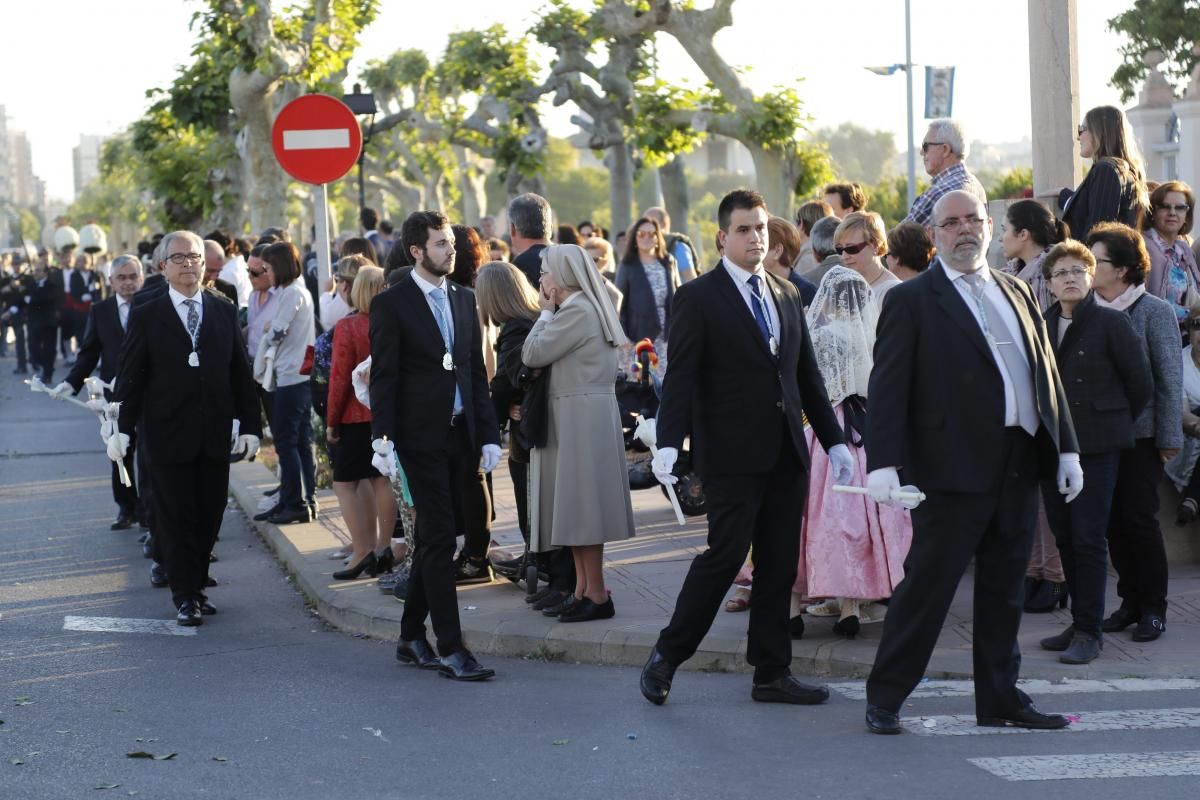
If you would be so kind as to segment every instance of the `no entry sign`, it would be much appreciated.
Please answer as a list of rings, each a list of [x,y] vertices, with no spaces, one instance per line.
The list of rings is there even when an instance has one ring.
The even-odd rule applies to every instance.
[[[362,145],[361,131],[355,115],[343,102],[331,96],[320,94],[311,94],[297,98],[282,108],[274,123],[272,134],[274,154],[284,170],[296,179],[312,184],[325,184],[343,177],[357,162]]]

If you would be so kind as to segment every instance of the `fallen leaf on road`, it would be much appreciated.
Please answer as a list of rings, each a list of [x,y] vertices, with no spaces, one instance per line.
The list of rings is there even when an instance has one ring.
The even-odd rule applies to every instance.
[[[561,746],[565,745],[569,743],[569,739],[559,739],[552,742],[553,746]]]
[[[218,756],[214,756],[210,759],[217,762],[226,762],[228,758]]]
[[[23,760],[16,758],[10,760],[11,765],[22,765],[25,763]]]
[[[18,697],[14,699],[14,706],[27,706],[35,704],[27,697]]]
[[[99,783],[93,788],[96,790],[109,790],[117,788],[121,785],[120,784],[110,783]]]
[[[138,759],[149,759],[161,761],[170,760],[174,759],[177,755],[177,753],[170,753],[161,755],[157,755],[144,751],[135,751],[126,753],[127,758]]]

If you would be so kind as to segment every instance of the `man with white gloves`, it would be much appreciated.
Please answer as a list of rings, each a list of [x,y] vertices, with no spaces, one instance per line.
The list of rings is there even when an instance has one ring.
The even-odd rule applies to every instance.
[[[867,689],[866,726],[872,733],[900,733],[899,710],[923,676],[961,577],[972,557],[975,561],[974,668],[976,714],[978,725],[1049,729],[1066,727],[1066,717],[1040,713],[1016,686],[1020,663],[1017,635],[1023,607],[1023,583],[1037,519],[1039,480],[1057,477],[1058,490],[1071,502],[1084,487],[1078,447],[1051,341],[1034,296],[1023,281],[989,268],[985,260],[992,225],[980,200],[968,191],[950,191],[935,203],[933,223],[938,257],[922,275],[888,292],[879,322],[868,394],[876,404],[866,423],[869,495],[877,502],[892,503],[903,470],[905,483],[916,485],[927,497],[912,513],[914,533],[903,579],[893,593]]]
[[[678,289],[672,302],[668,347],[669,360],[657,422],[658,453],[652,469],[663,483],[675,483],[671,472],[684,439],[690,436],[694,464],[704,484],[708,509],[708,549],[693,561],[680,592],[671,621],[661,633],[641,676],[641,691],[648,701],[659,705],[666,700],[676,668],[694,654],[753,544],[755,565],[754,598],[750,613],[747,661],[755,667],[752,694],[754,701],[813,704],[829,698],[826,687],[804,684],[791,675],[790,596],[798,565],[800,532],[807,490],[809,461],[804,429],[805,416],[829,454],[837,483],[848,483],[854,466],[818,369],[799,294],[790,282],[771,276],[762,266],[769,248],[766,204],[757,192],[737,189],[722,200],[717,214],[724,257],[712,270]]]
[[[258,451],[261,426],[258,403],[235,306],[224,298],[203,290],[204,250],[201,238],[186,230],[167,234],[159,245],[169,289],[130,311],[117,382],[115,401],[120,402],[118,432],[108,440],[108,454],[114,459],[125,457],[136,425],[153,480],[154,538],[168,577],[179,625],[201,625],[203,616],[217,612],[205,595],[210,554],[217,538],[227,498],[231,447],[249,458]],[[239,422],[237,438],[233,438],[234,418]]]
[[[383,475],[395,475],[397,457],[405,473],[418,512],[414,554],[396,658],[462,682],[490,679],[495,671],[482,666],[463,645],[456,594],[454,552],[457,530],[455,510],[463,505],[464,473],[492,470],[500,460],[499,429],[490,399],[483,359],[483,342],[474,292],[446,279],[455,266],[454,237],[448,219],[438,211],[417,211],[404,221],[400,244],[414,261],[414,269],[372,302],[370,312],[371,375],[370,384],[374,465]],[[426,639],[426,616],[430,617],[437,642],[437,654]]]

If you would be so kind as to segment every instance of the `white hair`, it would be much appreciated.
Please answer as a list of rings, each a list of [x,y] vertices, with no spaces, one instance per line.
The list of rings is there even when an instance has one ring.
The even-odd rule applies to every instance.
[[[128,254],[123,254],[115,258],[111,263],[111,272],[114,273],[118,269],[128,264],[133,264],[137,269],[139,274],[143,274],[143,265],[141,261],[136,255]]]
[[[969,146],[963,125],[954,119],[946,118],[941,118],[930,121],[929,128],[933,141],[949,145],[952,153],[965,161],[969,154]]]
[[[191,242],[202,255],[205,252],[204,241],[196,234],[190,231],[182,230],[167,233],[160,242],[155,254],[156,263],[160,264],[165,261],[168,255],[171,244],[177,239],[184,239]]]

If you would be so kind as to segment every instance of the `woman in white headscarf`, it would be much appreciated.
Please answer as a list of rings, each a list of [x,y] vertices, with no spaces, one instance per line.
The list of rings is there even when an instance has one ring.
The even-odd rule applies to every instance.
[[[801,549],[793,600],[806,595],[831,600],[808,608],[811,614],[839,617],[833,631],[849,638],[856,636],[862,621],[879,621],[883,608],[866,604],[889,596],[900,580],[913,533],[908,510],[874,503],[864,496],[832,492],[833,473],[823,449],[810,431],[806,428],[811,464],[807,511],[801,531]],[[867,411],[867,395],[878,312],[870,287],[856,271],[836,266],[825,276],[806,316],[816,357],[834,411],[844,427],[847,442],[856,464],[853,484],[866,484],[866,449],[870,443],[862,441]],[[889,413],[886,404],[871,413]]]
[[[522,345],[522,360],[529,368],[549,368],[547,442],[531,451],[531,550],[541,551],[554,547],[570,547],[576,568],[576,591],[545,612],[565,623],[611,618],[615,609],[603,581],[603,544],[632,537],[634,528],[622,429],[615,392],[619,348],[627,341],[601,276],[586,251],[576,245],[553,245],[544,250],[539,297],[542,312]]]

